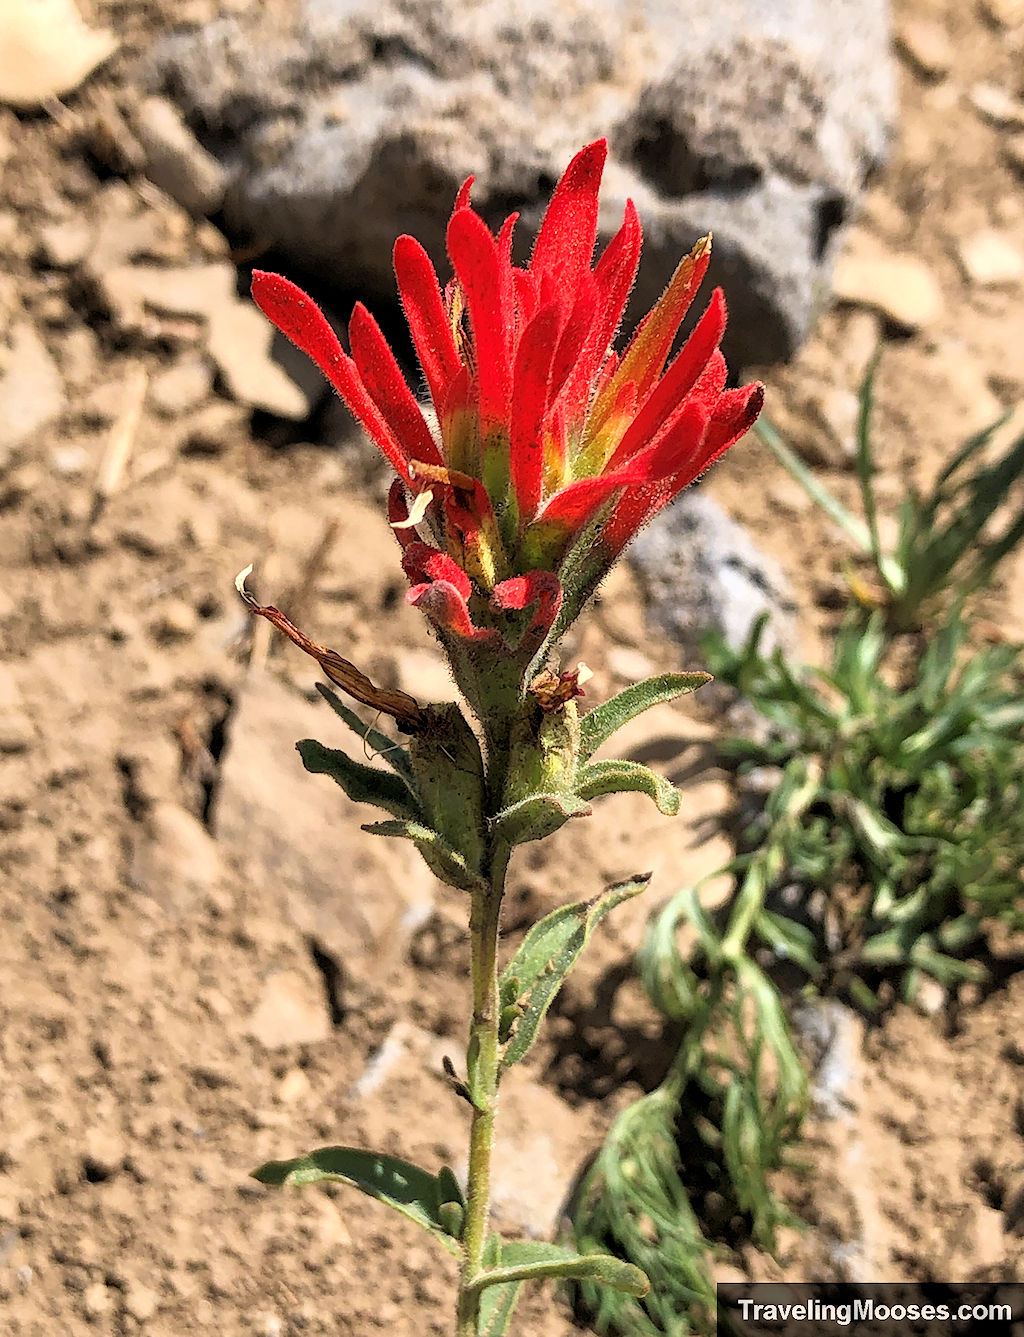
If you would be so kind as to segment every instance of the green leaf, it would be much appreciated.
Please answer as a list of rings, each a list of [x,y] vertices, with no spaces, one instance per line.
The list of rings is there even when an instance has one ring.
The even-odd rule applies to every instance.
[[[523,1013],[502,1058],[503,1067],[508,1067],[522,1059],[532,1046],[541,1022],[567,974],[580,954],[595,926],[618,904],[642,892],[648,884],[651,874],[644,874],[614,885],[593,901],[560,907],[533,925],[502,975],[502,987],[514,977],[519,981],[519,1000],[523,1007]]]
[[[415,789],[411,759],[407,749],[373,727],[365,725],[358,715],[344,703],[330,687],[317,681],[316,689],[335,713],[379,756],[406,781],[411,789]]]
[[[298,741],[296,746],[306,770],[313,774],[329,775],[353,801],[371,804],[404,819],[417,820],[421,815],[417,800],[407,784],[396,774],[354,761],[342,751],[326,747],[311,738]]]
[[[677,937],[678,923],[689,910],[685,892],[675,894],[649,923],[637,957],[638,970],[643,987],[653,1005],[674,1021],[690,1020],[698,1009],[701,999],[697,975],[680,953]]]
[[[762,910],[755,920],[755,928],[781,959],[793,961],[813,979],[821,973],[821,967],[815,955],[816,940],[814,933],[806,926],[784,915]]]
[[[520,1281],[494,1285],[481,1292],[478,1316],[477,1337],[502,1337],[507,1331],[524,1283]],[[503,1241],[498,1234],[492,1232],[487,1238],[482,1259],[483,1269],[492,1270],[500,1265]]]
[[[555,832],[571,818],[590,815],[590,806],[577,795],[544,793],[527,797],[512,804],[493,817],[492,834],[495,844],[503,844],[510,848],[520,844],[545,838]]]
[[[680,695],[692,692],[711,680],[711,675],[704,671],[682,674],[666,674],[651,678],[631,686],[585,715],[581,721],[580,760],[586,762],[596,749],[629,721],[656,705],[670,701]]]
[[[398,820],[366,824],[361,827],[366,832],[392,838],[405,838],[414,842],[428,866],[440,880],[460,890],[471,891],[479,889],[485,885],[480,877],[470,869],[462,855],[445,842],[439,833],[417,821]]]
[[[869,533],[871,555],[880,573],[882,568],[882,554],[878,529],[873,479],[874,468],[871,452],[871,423],[874,383],[881,352],[880,344],[870,361],[860,389],[857,434],[856,470]]]
[[[871,537],[866,525],[850,513],[820,482],[763,417],[755,423],[754,430],[794,479],[821,508],[847,535],[857,547],[866,554],[871,551]]]
[[[471,1281],[469,1289],[479,1291],[495,1286],[549,1278],[591,1280],[637,1297],[647,1294],[650,1288],[649,1279],[639,1268],[606,1254],[580,1255],[564,1247],[537,1241],[502,1242],[500,1266],[480,1274]]]
[[[680,807],[681,797],[679,790],[666,779],[640,763],[623,760],[601,760],[589,764],[582,769],[577,782],[577,792],[582,799],[589,799],[605,794],[633,791],[646,794],[653,799],[660,812],[668,816],[677,816]]]
[[[435,1235],[448,1251],[457,1257],[461,1256],[460,1246],[444,1227],[441,1216],[441,1209],[450,1190],[447,1178],[443,1187],[441,1178],[399,1158],[361,1149],[338,1146],[323,1148],[290,1160],[267,1162],[252,1172],[252,1177],[264,1184],[276,1186],[302,1186],[326,1181],[343,1182],[386,1204]]]

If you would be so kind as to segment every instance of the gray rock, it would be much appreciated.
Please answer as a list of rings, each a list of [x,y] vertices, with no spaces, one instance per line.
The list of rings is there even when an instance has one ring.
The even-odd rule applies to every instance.
[[[863,1098],[861,1054],[865,1029],[862,1017],[836,999],[810,999],[802,1001],[793,1011],[792,1020],[812,1068],[811,1094],[815,1111],[821,1118],[848,1120],[859,1107]]]
[[[669,635],[692,650],[706,630],[719,630],[730,647],[738,650],[746,640],[757,618],[766,613],[770,616],[761,644],[764,651],[780,644],[791,649],[795,641],[795,607],[784,576],[776,564],[758,550],[744,529],[729,517],[711,497],[692,489],[664,511],[641,533],[627,553],[647,591],[651,618]]]
[[[495,225],[511,207],[520,209],[526,235],[536,227],[554,181],[580,145],[605,133],[612,145],[600,228],[605,241],[617,225],[626,196],[635,198],[649,238],[634,310],[640,311],[659,293],[681,255],[710,227],[717,234],[712,279],[726,283],[734,315],[726,353],[739,364],[788,356],[805,335],[828,278],[844,221],[855,211],[865,174],[882,158],[894,102],[886,0],[779,0],[767,6],[744,0],[707,8],[689,0],[606,0],[584,7],[567,0],[523,0],[513,8],[500,0],[308,0],[284,26],[258,8],[164,41],[155,59],[159,76],[206,147],[220,158],[230,176],[223,214],[230,228],[277,252],[293,271],[315,271],[328,284],[393,294],[389,249],[396,234],[410,230],[442,263],[444,227],[457,186],[476,172],[475,203]]]

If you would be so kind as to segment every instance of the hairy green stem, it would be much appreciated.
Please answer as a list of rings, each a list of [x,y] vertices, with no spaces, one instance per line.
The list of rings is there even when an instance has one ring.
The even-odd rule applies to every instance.
[[[473,894],[470,922],[473,1005],[467,1064],[473,1107],[470,1138],[466,1216],[462,1240],[464,1256],[459,1282],[456,1337],[477,1337],[481,1291],[470,1288],[482,1269],[489,1224],[492,1157],[500,1056],[499,1045],[500,1012],[497,961],[500,913],[507,859],[499,859],[493,869],[490,888]]]

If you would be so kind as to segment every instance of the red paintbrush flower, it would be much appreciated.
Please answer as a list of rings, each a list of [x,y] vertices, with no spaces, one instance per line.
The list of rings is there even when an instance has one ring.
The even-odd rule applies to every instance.
[[[401,236],[394,246],[394,263],[401,300],[438,421],[433,431],[377,324],[362,303],[356,306],[349,326],[350,356],[314,303],[286,278],[258,271],[253,278],[253,297],[272,322],[317,363],[398,473],[389,504],[390,519],[404,547],[403,566],[413,584],[408,596],[446,635],[482,645],[511,637],[521,661],[536,654],[557,618],[563,630],[632,536],[753,424],[764,398],[759,383],[727,391],[725,363],[719,348],[726,321],[725,299],[718,288],[689,338],[670,363],[671,346],[709,263],[710,237],[699,241],[620,355],[611,349],[639,263],[642,231],[633,202],[627,202],[623,224],[594,265],[599,185],[608,147],[603,139],[577,153],[557,186],[525,268],[512,264],[513,214],[495,237],[469,203],[470,178],[459,193],[446,235],[455,277],[442,292],[429,255],[413,237]],[[434,542],[422,541],[418,528],[426,527]]]

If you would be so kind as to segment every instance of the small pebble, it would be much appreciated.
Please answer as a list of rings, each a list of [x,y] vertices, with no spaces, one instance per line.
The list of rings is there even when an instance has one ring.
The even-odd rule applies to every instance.
[[[953,64],[954,54],[951,42],[944,28],[937,23],[924,19],[908,19],[900,26],[897,36],[897,45],[902,54],[917,73],[929,79],[940,79],[948,73]]]
[[[82,262],[88,253],[93,241],[92,230],[84,220],[76,218],[44,226],[40,232],[40,246],[42,257],[48,265],[60,269],[70,269]]]
[[[919,1013],[925,1016],[933,1016],[938,1014],[945,1005],[948,997],[946,989],[937,981],[929,977],[924,977],[919,980],[913,1000],[913,1005]]]
[[[166,417],[173,417],[190,411],[205,401],[211,392],[213,377],[212,369],[203,358],[196,356],[186,356],[153,379],[149,388],[149,401],[157,412]]]
[[[642,651],[626,645],[610,645],[606,653],[605,660],[608,670],[619,679],[629,683],[639,682],[653,675],[654,667],[650,659]]]
[[[198,216],[216,212],[223,200],[227,182],[227,174],[221,163],[199,144],[174,104],[162,98],[151,97],[144,100],[137,113],[135,127],[136,135],[146,155],[146,173],[149,179],[189,213]]]
[[[11,755],[21,754],[29,750],[34,739],[35,733],[30,719],[23,711],[4,713],[0,720],[0,754]]]
[[[238,407],[227,403],[218,402],[210,404],[199,412],[189,426],[181,448],[182,454],[213,456],[220,454],[227,446],[238,429],[240,418]]]
[[[959,261],[968,282],[980,287],[990,287],[1017,283],[1024,274],[1024,255],[1002,235],[990,229],[985,229],[959,241],[957,251]]]
[[[153,1317],[159,1307],[159,1296],[157,1292],[150,1288],[139,1283],[131,1284],[125,1293],[123,1304],[126,1313],[140,1323],[145,1323]]]
[[[172,598],[162,600],[149,624],[150,635],[160,644],[172,644],[190,639],[195,633],[197,622],[197,615],[192,605],[185,600]]]
[[[973,86],[969,94],[970,102],[982,118],[990,123],[1003,128],[1024,128],[1024,103],[999,86],[988,82],[982,82]]]
[[[277,1099],[284,1104],[291,1104],[307,1098],[312,1089],[311,1082],[305,1072],[299,1068],[291,1068],[281,1080],[277,1089]]]
[[[1008,29],[1024,24],[1024,0],[981,0],[981,10],[985,17],[995,26]]]
[[[865,239],[839,256],[833,286],[835,296],[842,301],[875,309],[899,327],[911,331],[933,324],[941,314],[943,306],[941,290],[932,270],[916,256],[886,250],[873,239]]]
[[[90,462],[89,452],[83,447],[79,445],[67,445],[56,447],[51,453],[51,464],[54,472],[63,477],[76,477],[81,475],[88,469]]]
[[[110,1295],[107,1286],[102,1282],[94,1282],[85,1289],[82,1299],[83,1308],[87,1316],[91,1319],[99,1319],[109,1312],[111,1305]]]
[[[1007,138],[1002,145],[1004,155],[1010,165],[1020,177],[1024,177],[1024,132]]]

